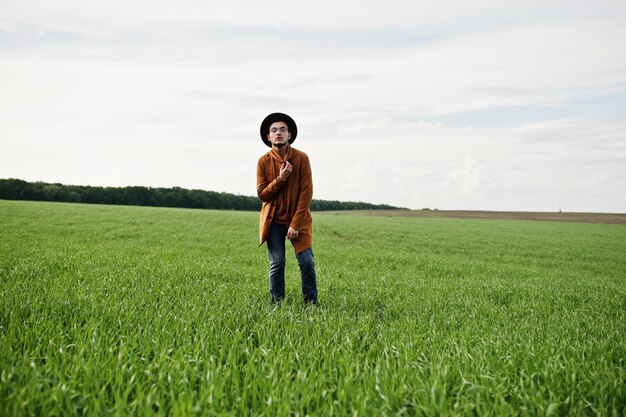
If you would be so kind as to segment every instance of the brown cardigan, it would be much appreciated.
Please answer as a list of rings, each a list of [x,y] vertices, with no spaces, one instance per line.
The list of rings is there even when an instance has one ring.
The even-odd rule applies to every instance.
[[[288,161],[292,164],[293,170],[285,183],[277,178],[279,173],[276,169],[274,161],[269,152],[259,158],[257,166],[257,194],[263,203],[261,208],[259,229],[260,235],[260,245],[266,242],[280,192],[287,192],[289,204],[288,211],[288,226],[300,231],[298,237],[292,241],[296,254],[312,247],[312,219],[310,210],[313,188],[311,170],[308,155],[291,147],[292,153]]]

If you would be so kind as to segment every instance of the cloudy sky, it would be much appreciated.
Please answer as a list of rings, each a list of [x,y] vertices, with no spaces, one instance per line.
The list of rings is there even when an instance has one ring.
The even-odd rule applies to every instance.
[[[264,116],[276,110],[290,114],[300,126],[295,146],[311,156],[316,198],[391,204],[411,208],[554,211],[626,212],[626,1],[504,1],[320,0],[313,2],[276,1],[150,0],[0,0],[0,177],[80,185],[186,187],[256,196],[256,160],[267,150],[257,131]]]

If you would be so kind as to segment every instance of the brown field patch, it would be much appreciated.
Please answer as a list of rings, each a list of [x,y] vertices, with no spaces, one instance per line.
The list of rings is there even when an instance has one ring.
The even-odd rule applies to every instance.
[[[347,211],[332,211],[318,212],[315,214],[320,214],[385,217],[404,217],[427,218],[460,218],[483,219],[519,220],[542,221],[580,222],[589,223],[622,224],[626,224],[626,214],[620,213],[577,213],[555,212],[521,212],[487,211],[450,210],[349,210]]]

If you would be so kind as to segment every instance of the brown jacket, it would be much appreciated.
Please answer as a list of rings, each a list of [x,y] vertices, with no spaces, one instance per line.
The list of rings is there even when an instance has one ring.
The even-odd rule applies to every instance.
[[[288,205],[287,214],[288,218],[287,225],[299,231],[298,237],[292,241],[296,254],[312,247],[312,219],[310,209],[312,199],[313,187],[311,170],[308,155],[291,147],[291,155],[288,159],[293,169],[287,180],[283,182],[278,179],[279,171],[271,155],[271,151],[260,157],[257,166],[257,194],[263,203],[261,208],[259,229],[261,246],[267,239],[270,227],[279,198],[283,197]],[[285,197],[282,193],[286,193]]]

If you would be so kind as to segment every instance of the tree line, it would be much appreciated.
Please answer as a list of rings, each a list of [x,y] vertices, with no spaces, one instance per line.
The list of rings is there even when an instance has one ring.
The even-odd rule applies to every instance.
[[[114,187],[107,187],[72,185],[66,185],[57,183],[29,182],[23,180],[10,178],[11,179],[0,179],[0,199],[11,200],[51,201],[62,202],[167,207],[259,211],[261,207],[261,201],[256,197],[237,195],[228,193],[176,187],[170,188],[156,188],[140,186]],[[398,209],[399,207],[372,204],[360,202],[344,202],[313,199],[310,210],[317,211],[344,210],[377,210]]]

